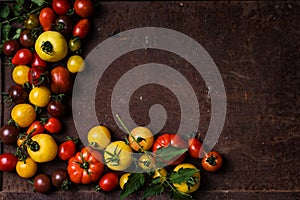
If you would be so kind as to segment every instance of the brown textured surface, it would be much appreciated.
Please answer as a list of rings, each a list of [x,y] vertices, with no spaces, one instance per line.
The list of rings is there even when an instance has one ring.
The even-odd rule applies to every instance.
[[[223,131],[215,148],[227,158],[222,171],[213,174],[202,171],[201,189],[193,195],[198,199],[300,199],[300,156],[300,125],[299,120],[300,88],[300,27],[299,23],[300,15],[300,4],[293,2],[289,3],[279,2],[237,2],[225,3],[207,2],[203,3],[189,2],[184,2],[182,7],[179,2],[103,2],[93,21],[93,32],[90,39],[86,41],[85,52],[89,52],[98,44],[118,30],[123,31],[138,27],[151,26],[170,28],[183,33],[193,38],[205,48],[214,60],[220,71],[225,85],[227,98],[227,115]],[[152,50],[134,52],[121,57],[112,64],[103,78],[104,84],[98,86],[96,103],[99,122],[108,126],[114,134],[116,138],[120,137],[118,127],[113,120],[109,106],[112,87],[122,74],[132,67],[155,60],[175,68],[185,75],[190,81],[200,100],[201,120],[202,126],[197,130],[205,133],[210,117],[206,110],[210,106],[209,102],[205,102],[205,86],[204,82],[194,77],[193,71],[180,71],[182,65],[189,65],[185,61],[167,52]],[[29,199],[83,199],[87,197],[91,199],[105,199],[118,198],[119,191],[109,194],[97,193],[90,191],[91,187],[79,186],[80,190],[65,193],[57,192],[46,195],[31,193],[31,185],[25,180],[18,178],[15,173],[2,173],[0,199],[18,199],[22,197]],[[170,131],[176,130],[178,122],[178,103],[166,88],[149,85],[137,91],[131,99],[131,115],[139,124],[148,124],[146,116],[150,104],[159,103],[167,107],[169,119],[163,130]],[[11,68],[6,67],[1,70],[1,79],[5,92],[12,83],[10,78]],[[58,162],[41,165],[41,170],[50,174],[57,166],[66,167],[65,163]],[[77,135],[72,120],[70,116],[64,122],[66,129],[63,134]],[[2,123],[9,119],[9,109],[2,106]],[[137,99],[141,95],[149,100],[142,104]],[[13,147],[1,146],[4,152],[12,151]],[[58,141],[62,139],[64,136],[57,136]],[[166,199],[163,195],[158,199]],[[116,68],[122,65],[122,70]]]

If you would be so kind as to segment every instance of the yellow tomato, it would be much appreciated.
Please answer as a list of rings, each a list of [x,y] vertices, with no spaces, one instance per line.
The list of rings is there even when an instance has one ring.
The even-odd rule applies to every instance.
[[[30,68],[28,66],[24,65],[19,65],[15,67],[14,68],[12,74],[12,78],[15,83],[21,85],[26,84],[24,83],[28,82],[28,75]]]
[[[158,168],[160,169],[156,169],[153,177],[154,178],[160,177],[160,181],[161,183],[164,182],[166,175],[167,177],[167,173],[166,169],[162,168]]]
[[[92,128],[91,128],[88,133],[87,138],[90,145],[98,149],[104,149],[111,141],[111,135],[108,129],[104,126],[96,126]]]
[[[83,71],[85,67],[85,63],[82,57],[78,55],[74,55],[70,57],[67,62],[67,66],[68,70],[72,73],[75,73]]]
[[[192,182],[195,182],[192,184],[187,181],[183,182],[179,184],[173,183],[175,184],[173,184],[178,191],[185,193],[190,193],[194,192],[199,188],[200,184],[200,173],[198,170],[192,177]],[[192,164],[188,163],[184,163],[176,166],[174,170],[175,172],[182,168],[191,168],[198,169]]]
[[[143,149],[143,150],[147,151],[148,150],[152,147],[154,140],[153,134],[152,133],[148,128],[144,127],[134,127],[136,128],[132,129],[131,134],[135,139],[135,140],[140,142],[136,143],[133,138],[129,135],[128,138],[128,140],[132,149],[136,150],[134,151],[139,151],[140,149],[139,144]],[[142,141],[139,141],[140,140]]]
[[[119,183],[121,189],[123,189],[125,184],[126,184],[128,180],[128,176],[129,177],[131,173],[127,173],[123,174],[120,178]]]
[[[23,127],[21,128],[27,127],[32,124],[36,117],[36,113],[34,108],[30,104],[24,103],[22,104],[18,104],[14,106],[11,112],[12,119],[17,123],[19,127]]]
[[[35,49],[37,53],[40,57],[42,59],[49,62],[56,62],[61,60],[67,55],[68,49],[68,45],[63,35],[60,33],[56,31],[45,31],[38,37],[35,43]]]
[[[29,100],[32,104],[37,106],[40,107],[46,107],[49,102],[51,98],[51,93],[49,89],[45,86],[39,86],[41,87],[36,87],[31,90],[29,94]]]
[[[16,167],[16,171],[19,176],[23,178],[30,178],[35,174],[37,170],[37,165],[35,161],[29,157],[24,161],[18,161]]]
[[[58,149],[58,147],[55,141],[52,136],[49,136],[51,135],[41,133],[41,134],[34,135],[31,139],[32,139],[32,141],[36,142],[36,144],[32,146],[27,146],[27,151],[29,155],[35,162],[42,163],[47,162],[52,160],[56,157]]]
[[[155,167],[156,162],[154,156],[150,155],[142,154],[139,159],[138,165],[139,165],[141,169],[148,171],[154,169]]]

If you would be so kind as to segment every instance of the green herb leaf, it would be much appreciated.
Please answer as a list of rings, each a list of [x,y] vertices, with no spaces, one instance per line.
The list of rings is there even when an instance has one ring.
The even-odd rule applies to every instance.
[[[190,168],[180,168],[177,172],[173,171],[171,173],[169,178],[172,183],[176,183],[180,184],[181,183],[189,180],[193,175],[199,171],[198,169]]]
[[[12,10],[15,16],[19,16],[20,14],[20,10],[22,9],[22,5],[18,4],[14,4],[12,7],[14,8]]]
[[[18,29],[17,29],[15,34],[12,39],[18,39],[19,38],[22,31],[22,29],[20,28]]]
[[[45,2],[44,0],[31,0],[31,1],[39,6],[43,6]]]
[[[155,185],[151,185],[146,188],[143,194],[143,195],[142,199],[146,199],[147,197],[160,194],[164,192],[164,186],[161,184],[157,184]]]
[[[180,192],[176,190],[172,190],[171,193],[171,198],[172,196],[174,200],[193,200],[193,196],[192,196],[189,194]]]
[[[11,25],[7,24],[6,24],[2,26],[2,32],[4,40],[8,40],[9,38],[9,34],[11,29]]]
[[[132,173],[128,178],[128,180],[124,186],[124,187],[121,193],[120,198],[120,199],[124,199],[125,198],[131,194],[136,191],[141,187],[143,186],[145,182],[145,178],[144,174],[140,173]]]
[[[155,178],[151,181],[151,183],[152,185],[159,184],[161,180],[161,177],[157,177]]]
[[[0,11],[0,16],[3,18],[7,18],[10,12],[10,8],[6,2],[4,6]]]
[[[156,159],[158,160],[165,161],[169,161],[174,159],[175,158],[180,156],[188,150],[186,149],[184,149],[172,146],[169,146],[165,148],[161,148],[156,151]]]

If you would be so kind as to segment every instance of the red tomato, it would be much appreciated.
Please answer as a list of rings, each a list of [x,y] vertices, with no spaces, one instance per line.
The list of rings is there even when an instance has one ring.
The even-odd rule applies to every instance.
[[[42,60],[36,52],[33,53],[33,58],[31,63],[31,67],[41,67],[46,68],[47,66],[47,65],[46,61]]]
[[[158,149],[163,148],[165,148],[169,146],[172,146],[180,148],[187,148],[187,144],[185,140],[179,135],[175,134],[170,134],[166,133],[164,134],[159,136],[154,143],[152,148],[154,154]],[[187,153],[185,153],[175,160],[166,160],[165,162],[169,164],[170,165],[176,165],[182,163],[185,158],[186,154]]]
[[[76,36],[80,38],[81,39],[85,38],[88,33],[89,33],[91,24],[90,23],[89,19],[80,19],[82,20],[78,21],[76,25],[74,26],[73,31],[73,37],[77,37]]]
[[[29,64],[32,60],[33,59],[33,55],[31,51],[30,50],[26,48],[21,48],[23,49],[18,50],[14,56],[13,56],[12,60],[12,64],[15,65],[25,65]]]
[[[110,172],[108,173],[107,173],[100,179],[99,184],[98,184],[100,188],[99,189],[103,191],[107,192],[111,191],[117,187],[119,180],[118,175],[116,173]]]
[[[94,11],[94,7],[92,1],[90,0],[76,0],[74,4],[74,8],[77,15],[79,15],[79,16],[84,18],[88,17],[92,15]]]
[[[29,136],[31,137],[37,134],[42,133],[43,133],[45,129],[43,125],[40,121],[34,121],[29,127],[26,132],[27,136],[28,134],[32,134]]]
[[[202,158],[201,164],[203,168],[207,171],[214,172],[220,169],[223,163],[223,159],[221,155],[217,152],[216,151],[212,151],[208,153]]]
[[[58,152],[58,155],[61,160],[67,161],[76,154],[76,144],[72,139],[68,139],[70,140],[67,140],[60,144]]]
[[[18,158],[14,155],[10,153],[2,153],[4,154],[0,155],[0,171],[11,171],[15,169],[16,167],[17,161],[18,163]]]
[[[59,15],[66,15],[71,6],[70,5],[69,1],[67,0],[53,0],[52,3],[52,7],[55,12]]]
[[[41,25],[42,26],[44,31],[47,31],[52,30],[52,26],[55,22],[56,17],[54,12],[51,8],[47,7],[42,9],[39,15],[39,21]]]
[[[196,138],[190,138],[188,141],[188,151],[191,157],[196,159],[200,158],[200,152],[202,145],[202,143]]]
[[[51,133],[55,134],[60,132],[62,128],[62,125],[60,120],[56,118],[52,117],[50,117],[44,125],[45,130]]]
[[[41,67],[34,67],[30,68],[30,69],[28,73],[28,79],[29,83],[35,85],[33,86],[38,86],[42,85],[46,80],[47,83],[48,79],[48,73],[45,68]]]
[[[71,78],[70,73],[66,68],[61,66],[57,66],[52,70],[50,75],[51,79],[51,83],[50,87],[52,92],[56,94],[68,93],[71,92],[72,86],[72,82]]]

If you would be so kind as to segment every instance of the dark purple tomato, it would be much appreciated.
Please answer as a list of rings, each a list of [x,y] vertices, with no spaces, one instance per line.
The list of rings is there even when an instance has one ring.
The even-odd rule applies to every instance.
[[[73,29],[73,25],[72,21],[69,17],[64,15],[65,16],[60,16],[56,19],[55,26],[56,30],[63,34],[67,35],[68,34],[72,33]]]
[[[53,100],[55,101],[51,101],[48,103],[47,110],[48,114],[52,117],[56,117],[59,118],[65,115],[66,109],[66,105],[59,101],[57,101]]]
[[[28,96],[28,93],[25,88],[24,88],[20,85],[15,85],[11,86],[8,90],[8,94],[10,97],[13,103],[14,102],[15,104],[24,103]]]
[[[51,181],[48,175],[44,174],[41,174],[37,175],[34,179],[34,191],[41,193],[46,193],[50,190],[51,186]]]
[[[27,48],[32,47],[34,46],[35,42],[35,40],[33,36],[32,35],[31,31],[27,29],[26,29],[22,31],[19,38],[19,41],[22,46]]]
[[[15,54],[20,48],[20,46],[17,40],[10,39],[12,40],[7,40],[3,45],[3,53],[8,56],[11,56]]]
[[[52,173],[51,180],[53,185],[58,189],[64,190],[68,190],[68,187],[70,183],[69,178],[69,176],[66,170],[62,169],[58,169],[56,170]]]
[[[13,125],[5,125],[1,127],[0,132],[0,136],[2,143],[9,145],[14,144],[18,143],[17,142],[17,136],[19,135],[19,131],[17,127]]]

